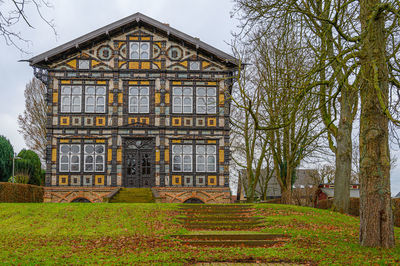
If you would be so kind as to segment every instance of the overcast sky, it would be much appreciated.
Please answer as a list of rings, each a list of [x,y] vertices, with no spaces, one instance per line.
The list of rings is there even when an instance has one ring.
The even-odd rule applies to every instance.
[[[199,0],[195,1],[181,0],[93,0],[70,0],[66,1],[52,0],[53,8],[44,12],[45,17],[54,19],[58,35],[57,39],[52,31],[39,17],[29,10],[27,14],[34,29],[29,28],[22,24],[18,25],[18,30],[22,32],[25,38],[32,41],[27,49],[30,54],[22,54],[14,48],[6,45],[0,37],[0,93],[0,135],[6,136],[11,142],[16,152],[26,147],[24,141],[18,131],[17,116],[24,111],[24,91],[25,85],[33,76],[33,71],[26,62],[17,62],[23,59],[27,59],[108,24],[137,12],[140,12],[161,22],[168,23],[175,28],[194,37],[198,37],[203,41],[226,52],[230,52],[229,44],[231,37],[231,33],[236,30],[237,21],[231,18],[230,14],[234,4],[229,0]],[[392,172],[392,194],[398,193],[400,189],[400,161]],[[5,4],[0,2],[0,9],[4,12]]]

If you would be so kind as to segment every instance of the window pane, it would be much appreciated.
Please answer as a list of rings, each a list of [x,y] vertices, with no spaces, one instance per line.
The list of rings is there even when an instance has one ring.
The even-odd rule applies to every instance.
[[[103,105],[97,105],[96,108],[96,112],[99,113],[105,112],[105,106]]]
[[[90,164],[94,162],[94,160],[93,156],[86,156],[85,161],[85,163]]]
[[[191,164],[184,164],[184,168],[183,171],[188,172],[192,171],[192,167]]]
[[[101,96],[97,98],[97,104],[100,105],[104,105],[105,103],[105,97],[103,96]]]
[[[63,96],[62,99],[62,104],[65,105],[70,105],[70,97],[68,96]]]
[[[140,58],[143,59],[149,59],[149,53],[147,52],[141,52]]]
[[[197,88],[197,96],[205,96],[206,95],[206,91],[205,88],[201,87]]]
[[[173,90],[173,95],[181,95],[182,93],[182,88],[180,87],[174,87]]]
[[[93,171],[93,164],[86,164],[85,167],[85,171]]]
[[[92,145],[85,145],[85,153],[86,153],[90,154],[94,152],[94,146]]]
[[[192,160],[192,157],[189,155],[185,155],[183,158],[183,163],[186,164],[191,164]]]
[[[79,163],[79,156],[73,155],[75,156],[71,156],[71,163]]]
[[[61,148],[60,149],[62,153],[68,153],[70,150],[70,146],[68,145],[61,145]]]
[[[95,94],[95,88],[93,87],[86,87],[86,94],[91,94],[91,95]]]
[[[63,163],[68,163],[69,159],[68,161],[68,156],[64,155],[62,157],[61,155],[60,162]]]
[[[192,98],[190,97],[184,97],[184,105],[191,105],[192,103]]]
[[[184,145],[183,148],[183,153],[186,154],[191,154],[192,152],[192,146],[190,145]]]
[[[89,105],[94,105],[94,97],[92,96],[90,96],[86,98],[86,104]]]
[[[79,171],[79,164],[71,164],[71,171],[75,171],[73,172]]]
[[[135,51],[139,50],[139,46],[138,42],[132,42],[131,41],[130,46],[131,51]]]
[[[181,154],[182,152],[182,146],[180,145],[174,145],[173,148],[173,154]]]
[[[96,153],[99,154],[104,153],[105,150],[103,145],[96,145]]]
[[[180,155],[177,155],[173,156],[173,162],[174,164],[178,164],[182,163],[182,159]]]
[[[80,146],[78,145],[71,145],[71,152],[74,153],[79,153],[80,151]]]
[[[174,164],[173,167],[173,171],[181,171],[181,165],[179,164]]]
[[[61,164],[60,169],[60,171],[68,171],[68,164]]]
[[[207,90],[207,95],[210,96],[215,96],[216,94],[216,88],[212,87],[209,87]]]
[[[80,105],[74,105],[72,108],[72,112],[80,112],[81,110]]]
[[[86,105],[86,112],[94,112],[94,105]]]
[[[101,155],[97,155],[96,158],[96,163],[103,163],[103,156]]]
[[[216,146],[212,145],[207,145],[207,153],[210,154],[216,154]]]
[[[183,90],[183,95],[192,95],[192,88],[190,87],[185,87]]]
[[[149,88],[148,87],[144,87],[140,89],[140,94],[141,96],[145,95],[149,95]]]
[[[139,93],[138,88],[136,87],[131,87],[130,90],[130,95],[138,95]]]
[[[82,88],[79,86],[76,86],[72,87],[72,94],[81,94]]]
[[[105,87],[97,87],[96,94],[99,95],[105,95],[106,90]]]
[[[141,42],[141,51],[144,51],[149,50],[149,44],[147,42],[143,42],[142,44]]]
[[[71,87],[69,86],[63,86],[62,89],[62,94],[70,94],[71,92]]]
[[[130,97],[130,104],[133,105],[137,105],[138,103],[138,97],[134,96]]]
[[[81,101],[80,96],[74,96],[73,99],[73,103],[72,101],[73,105],[80,105],[80,99]]]
[[[130,57],[132,59],[139,59],[139,53],[137,52],[131,52]]]
[[[105,170],[104,169],[103,164],[96,164],[96,170],[97,172],[101,172]]]
[[[205,146],[203,145],[198,145],[196,149],[197,149],[197,154],[205,154]]]

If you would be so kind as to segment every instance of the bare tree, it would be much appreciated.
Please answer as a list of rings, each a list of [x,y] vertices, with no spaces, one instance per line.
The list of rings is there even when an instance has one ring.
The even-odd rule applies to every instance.
[[[306,74],[309,57],[302,48],[301,35],[301,29],[282,27],[268,37],[264,36],[257,31],[253,31],[248,44],[252,58],[252,62],[255,67],[252,79],[259,89],[261,97],[257,97],[256,101],[248,97],[248,103],[238,106],[249,112],[254,122],[256,130],[263,132],[262,136],[268,141],[269,148],[272,154],[274,173],[281,188],[283,203],[292,203],[292,186],[295,180],[295,170],[303,159],[311,154],[319,145],[318,140],[321,133],[318,126],[320,121],[316,111],[318,100],[304,90],[312,80]],[[240,87],[244,96],[249,92]]]
[[[394,246],[393,216],[391,208],[390,177],[390,158],[388,141],[389,137],[388,128],[389,120],[396,124],[400,122],[391,111],[397,111],[389,100],[389,84],[396,88],[400,88],[399,76],[400,70],[397,58],[400,50],[399,37],[400,26],[399,21],[400,1],[363,0],[355,1],[349,0],[337,1],[331,0],[321,1],[303,0],[299,1],[291,0],[284,1],[270,0],[251,1],[247,0],[236,0],[239,10],[244,10],[244,28],[262,24],[266,33],[285,22],[286,17],[294,17],[292,27],[296,27],[296,23],[300,22],[308,26],[304,35],[309,38],[309,45],[314,48],[317,60],[322,58],[324,67],[330,66],[330,77],[325,80],[320,75],[320,80],[312,85],[317,86],[330,85],[336,81],[339,89],[346,88],[350,80],[354,79],[354,85],[359,89],[361,102],[360,127],[360,179],[361,183],[360,214],[360,244],[364,246],[379,246],[389,248]],[[337,63],[337,68],[323,57],[327,49],[321,51],[320,46],[326,41],[330,48],[332,43],[335,50],[341,52],[330,60]],[[321,38],[315,31],[319,28],[332,31],[331,35],[326,38]],[[318,5],[334,13],[314,13]],[[317,63],[309,75],[320,73],[321,65]],[[351,144],[347,141],[344,146]]]
[[[233,151],[233,160],[240,168],[240,186],[244,188],[246,195],[247,202],[253,202],[258,195],[256,189],[261,187],[262,191],[266,190],[269,179],[267,181],[266,176],[270,176],[270,169],[268,163],[271,156],[267,140],[261,131],[257,131],[254,120],[248,109],[241,107],[253,104],[253,112],[255,116],[259,116],[261,109],[261,91],[259,85],[254,79],[254,66],[249,66],[245,67],[240,62],[238,71],[238,78],[232,94],[232,106],[231,117],[232,133],[231,138],[232,142],[231,147]],[[232,45],[236,57],[241,59],[241,62],[251,61],[251,53],[246,46],[242,46],[237,42]],[[264,165],[267,160],[267,167]]]
[[[25,96],[25,110],[23,114],[18,116],[19,131],[23,136],[27,146],[32,150],[38,153],[40,158],[44,163],[45,159],[45,153],[47,141],[46,138],[46,123],[48,108],[49,108],[46,103],[46,85],[39,80],[34,77],[26,86],[24,94]]]
[[[2,36],[6,44],[12,46],[16,48],[20,51],[25,53],[27,51],[22,46],[24,44],[28,45],[29,41],[25,39],[21,33],[16,29],[16,25],[20,24],[21,21],[26,24],[30,28],[34,28],[33,24],[30,22],[30,18],[35,12],[53,31],[56,36],[55,26],[53,21],[46,18],[43,14],[43,9],[52,8],[52,6],[49,1],[43,0],[0,0],[0,36]]]

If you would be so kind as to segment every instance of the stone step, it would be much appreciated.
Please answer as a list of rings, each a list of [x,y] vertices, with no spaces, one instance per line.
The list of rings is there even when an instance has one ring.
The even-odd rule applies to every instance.
[[[281,234],[253,234],[255,233],[249,234],[245,234],[241,233],[235,234],[232,233],[228,234],[201,234],[179,235],[173,235],[172,237],[183,240],[238,240],[286,240],[290,238],[290,236],[289,235]]]
[[[181,209],[208,209],[206,208],[221,209],[227,208],[236,209],[244,209],[255,208],[251,205],[237,205],[219,204],[186,204],[178,206]]]
[[[201,240],[197,241],[182,241],[181,243],[186,245],[195,246],[219,247],[230,247],[234,246],[255,247],[263,247],[272,246],[278,244],[282,244],[286,242],[285,240],[230,240],[232,241],[226,240],[222,241],[218,240]]]
[[[109,200],[110,203],[154,203],[155,199],[152,192],[150,188],[121,188],[118,192],[118,193],[113,196]]]
[[[260,221],[264,219],[263,217],[252,217],[228,216],[200,216],[196,217],[190,216],[192,217],[178,217],[179,220],[186,222],[194,222],[201,221],[199,222],[208,221],[216,221],[233,222],[252,221]]]
[[[205,223],[203,224],[184,224],[185,228],[189,229],[198,230],[247,230],[251,229],[260,228],[264,226],[261,224],[233,224],[229,225],[225,224],[209,224]]]

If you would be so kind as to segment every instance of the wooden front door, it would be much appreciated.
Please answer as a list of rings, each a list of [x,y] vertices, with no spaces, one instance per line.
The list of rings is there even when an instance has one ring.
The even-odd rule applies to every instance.
[[[127,139],[124,146],[125,150],[124,155],[124,187],[153,187],[155,184],[154,167],[155,169],[154,160],[154,151],[155,153],[154,139],[148,139],[139,138],[135,139]]]

